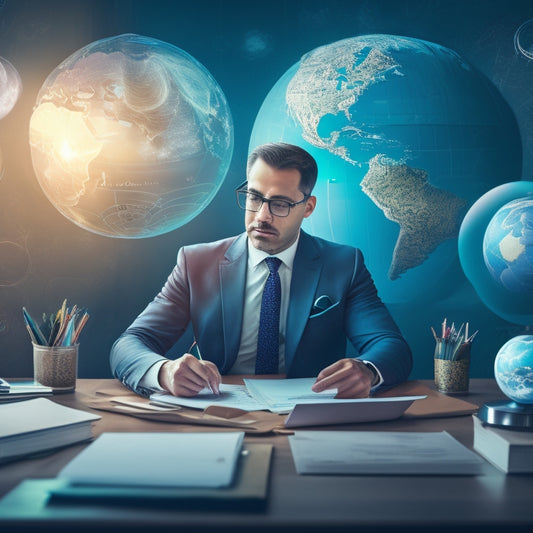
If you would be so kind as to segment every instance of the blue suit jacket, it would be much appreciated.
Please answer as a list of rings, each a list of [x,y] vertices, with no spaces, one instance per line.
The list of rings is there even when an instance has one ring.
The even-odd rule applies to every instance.
[[[346,338],[351,341],[359,356],[375,364],[384,378],[383,386],[390,386],[407,379],[412,367],[411,352],[384,304],[379,299],[374,283],[364,263],[362,253],[356,248],[332,243],[309,235],[302,231],[294,260],[286,327],[285,361],[287,377],[315,377],[322,369],[346,355]],[[243,234],[216,242],[183,247],[179,250],[177,263],[162,290],[115,343],[111,351],[111,367],[114,375],[130,388],[142,394],[149,393],[139,386],[139,381],[148,369],[165,355],[186,330],[190,321],[204,359],[214,362],[222,374],[227,373],[235,362],[239,348],[244,301],[247,264],[247,235]],[[314,305],[321,296],[320,305]]]

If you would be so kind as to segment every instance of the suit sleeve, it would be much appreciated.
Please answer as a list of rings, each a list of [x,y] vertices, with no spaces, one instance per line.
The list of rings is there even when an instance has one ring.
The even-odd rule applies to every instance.
[[[412,356],[411,351],[394,320],[386,307],[379,297],[373,280],[364,263],[363,255],[360,250],[356,250],[354,270],[349,290],[347,294],[345,317],[345,328],[348,337],[358,352],[361,358],[374,364],[379,370],[383,378],[382,387],[390,387],[407,379],[412,368]]]
[[[162,289],[153,300],[117,340],[112,347],[110,355],[110,364],[113,375],[129,388],[140,394],[147,395],[151,392],[140,386],[140,381],[150,367],[159,361],[166,359],[165,355],[183,334],[187,327],[190,319],[190,303],[186,259],[184,249],[179,250],[177,263]]]

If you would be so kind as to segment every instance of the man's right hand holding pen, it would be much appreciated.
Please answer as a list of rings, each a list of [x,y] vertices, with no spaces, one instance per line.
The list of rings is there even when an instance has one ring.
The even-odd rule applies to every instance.
[[[165,362],[160,368],[158,377],[160,385],[167,391],[175,396],[191,397],[196,395],[202,390],[207,387],[215,394],[219,394],[219,388],[221,381],[221,376],[215,364],[209,361],[202,360],[200,354],[198,358],[188,352],[178,359]]]

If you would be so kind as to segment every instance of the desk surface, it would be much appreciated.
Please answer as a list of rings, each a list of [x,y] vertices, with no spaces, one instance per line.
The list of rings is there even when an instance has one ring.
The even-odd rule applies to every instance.
[[[264,531],[301,530],[311,531],[374,530],[392,527],[410,529],[435,528],[446,529],[462,525],[485,530],[511,527],[530,531],[533,525],[533,475],[506,475],[486,463],[481,476],[301,476],[296,473],[286,435],[246,435],[246,442],[272,443],[274,447],[267,511],[246,513],[205,511],[200,512],[103,506],[73,512],[70,519],[52,524],[54,530],[97,530],[175,529],[191,531],[248,531],[252,529]],[[87,408],[85,402],[109,384],[110,380],[83,380],[78,380],[76,392],[52,397],[60,403],[99,414],[103,418],[94,424],[95,436],[107,431],[172,431],[172,424],[155,422]],[[26,478],[51,478],[87,444],[78,444],[46,456],[0,465],[0,496],[4,495]],[[467,415],[447,418],[399,420],[334,427],[340,429],[406,431],[447,431],[468,447],[472,447],[472,417]],[[472,379],[469,393],[461,398],[477,405],[503,398],[494,381]],[[4,521],[0,515],[1,532],[27,527],[29,523]],[[42,531],[45,525],[31,522],[31,531]],[[191,431],[213,431],[209,427],[190,426]]]

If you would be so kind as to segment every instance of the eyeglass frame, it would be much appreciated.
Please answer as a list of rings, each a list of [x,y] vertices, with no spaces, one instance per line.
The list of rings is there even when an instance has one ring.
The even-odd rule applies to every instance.
[[[248,181],[246,180],[235,189],[237,199],[237,203],[240,208],[247,211],[252,212],[259,212],[263,206],[264,202],[268,204],[269,211],[271,215],[277,217],[284,218],[289,216],[292,208],[307,201],[312,195],[304,193],[304,198],[297,202],[291,202],[285,199],[281,198],[267,198],[258,193],[250,191],[246,188]],[[257,197],[261,200],[261,204],[256,211],[251,210],[241,206],[239,202],[239,194],[244,192],[253,195]],[[279,215],[272,212],[271,202],[285,202],[288,206],[288,211],[286,215]]]

